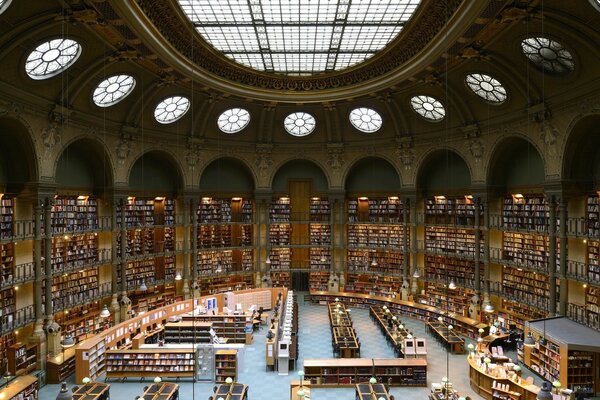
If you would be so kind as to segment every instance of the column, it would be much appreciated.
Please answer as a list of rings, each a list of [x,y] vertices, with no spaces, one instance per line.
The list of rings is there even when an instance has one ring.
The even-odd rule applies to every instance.
[[[345,263],[346,257],[345,251],[346,231],[345,200],[345,192],[337,192],[334,194],[330,193],[329,198],[331,209],[331,216],[330,220],[331,226],[331,272],[329,282],[329,291],[337,292],[345,286],[346,281],[347,263]]]
[[[410,290],[409,271],[409,259],[410,255],[409,250],[409,241],[408,239],[410,235],[410,217],[411,217],[409,213],[410,199],[403,200],[402,217],[402,225],[403,233],[402,250],[403,254],[402,269],[402,276],[403,280],[400,295],[402,300],[408,300]]]
[[[256,264],[255,271],[257,272],[256,277],[259,287],[270,287],[271,285],[269,266],[266,261],[269,256],[269,206],[272,196],[271,190],[259,190],[254,193],[255,208],[254,213],[255,238]]]
[[[118,279],[119,257],[117,252],[117,248],[119,233],[119,227],[117,222],[118,202],[113,201],[111,215],[111,262],[112,266],[111,277],[111,284],[112,298],[110,307],[114,322],[116,324],[120,323],[120,317],[118,297],[119,295]],[[120,224],[124,225],[125,221],[122,219]]]
[[[484,249],[484,257],[483,261],[484,265],[484,289],[483,287],[484,296],[483,305],[491,304],[490,297],[490,224],[489,201],[486,197],[482,201],[482,205],[484,218],[483,225]]]
[[[483,205],[480,196],[475,196],[474,201],[475,210],[474,219],[474,228],[475,240],[474,244],[475,248],[474,257],[474,296],[470,299],[469,310],[469,316],[473,319],[479,319],[479,315],[481,308],[480,306],[481,302],[480,293],[481,295],[481,277],[480,270],[481,256],[480,252],[481,244],[481,213]],[[485,246],[485,239],[484,241],[484,248]]]
[[[195,298],[200,297],[200,287],[198,283],[198,243],[197,239],[198,225],[198,215],[197,211],[198,205],[198,199],[194,197],[195,198],[190,199],[190,211],[192,219],[191,250],[191,255],[192,283],[193,291],[192,296]]]
[[[411,233],[411,244],[410,255],[412,266],[413,277],[411,287],[411,294],[416,295],[418,291],[418,279],[414,277],[415,273],[419,274],[418,268],[417,251],[417,205],[416,196],[410,197],[412,198],[407,198],[407,202],[410,208],[409,217],[410,221]]]
[[[560,292],[558,315],[567,316],[568,298],[568,281],[566,277],[567,269],[567,255],[568,251],[567,244],[567,235],[566,230],[568,214],[568,204],[567,199],[562,196],[560,201],[559,216],[560,224],[559,228],[560,250],[559,266]]]
[[[44,292],[45,296],[45,327],[47,334],[48,353],[53,354],[57,354],[62,350],[61,345],[61,328],[53,319],[52,286],[53,281],[52,260],[52,213],[53,197],[46,197],[43,208],[44,218],[44,239],[43,237],[44,251],[45,288]]]
[[[123,198],[120,199],[121,219],[120,233],[121,247],[120,269],[121,281],[121,298],[119,303],[120,305],[120,321],[124,321],[129,318],[131,309],[131,301],[127,295],[127,233],[126,210],[126,200]]]
[[[184,299],[191,299],[190,282],[190,240],[196,241],[196,232],[192,232],[190,236],[190,200],[186,197],[184,197],[183,202],[184,203],[183,208],[183,268],[182,272],[183,292]]]
[[[548,239],[549,237],[548,262],[548,271],[549,287],[548,306],[547,310],[549,315],[551,316],[556,314],[556,203],[554,195],[550,195],[547,199],[549,210]]]
[[[42,229],[43,217],[41,204],[37,200],[33,210],[34,228],[34,250],[33,259],[35,271],[34,292],[35,321],[34,330],[32,336],[32,341],[40,344],[40,357],[38,358],[41,363],[40,368],[45,369],[46,351],[46,335],[44,329],[44,315],[43,290],[44,272],[42,266]]]

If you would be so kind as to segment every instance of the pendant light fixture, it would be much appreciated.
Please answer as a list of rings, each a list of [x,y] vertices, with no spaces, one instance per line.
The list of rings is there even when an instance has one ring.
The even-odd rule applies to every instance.
[[[147,285],[146,285],[144,280],[143,279],[139,288],[140,291],[147,291],[148,289]]]
[[[552,400],[553,396],[551,392],[552,386],[548,381],[544,381],[541,386],[541,388],[536,397],[536,400]]]
[[[531,330],[523,342],[523,345],[528,347],[532,347],[535,346],[535,340],[533,336]]]
[[[447,287],[451,290],[455,290],[457,288],[455,283],[452,279]]]
[[[108,305],[104,305],[102,310],[101,311],[99,315],[102,318],[107,318],[111,315],[109,310],[107,306]]]

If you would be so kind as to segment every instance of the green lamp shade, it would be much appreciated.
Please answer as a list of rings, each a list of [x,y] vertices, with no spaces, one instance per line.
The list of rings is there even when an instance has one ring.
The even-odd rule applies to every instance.
[[[437,320],[440,322],[444,321],[443,320],[443,317],[442,316],[438,316]]]
[[[453,325],[448,325],[448,329],[451,330],[453,330],[454,326],[453,328]]]
[[[561,387],[561,383],[557,380],[555,380],[552,384],[554,388],[559,388]]]
[[[521,367],[519,365],[515,365],[513,368],[513,370],[517,372],[521,371]]]
[[[91,381],[89,377],[85,377],[82,379],[82,383],[85,384],[89,383]]]
[[[303,389],[299,389],[297,392],[297,396],[300,398],[304,397],[305,394]]]
[[[489,362],[490,364],[491,360],[489,357],[485,357],[484,359],[484,363],[488,364]]]
[[[300,370],[296,373],[301,377],[303,377],[305,373],[304,372],[303,370]]]
[[[392,318],[393,321],[396,321],[397,319],[396,315],[395,317],[394,315]]]
[[[470,342],[467,346],[468,349],[470,350],[474,350],[475,346],[471,343]]]
[[[371,377],[369,380],[370,385],[371,384],[375,384],[377,383],[377,379],[375,377]]]
[[[227,377],[225,381],[227,384],[231,384],[233,383],[233,379],[231,377]]]
[[[483,328],[479,328],[478,331],[481,335],[482,334],[484,333],[484,329]]]
[[[447,383],[448,382],[448,378],[445,376],[444,377],[443,376],[441,380],[443,383]]]
[[[154,378],[154,383],[159,383],[163,380],[161,378],[157,376],[157,377]]]

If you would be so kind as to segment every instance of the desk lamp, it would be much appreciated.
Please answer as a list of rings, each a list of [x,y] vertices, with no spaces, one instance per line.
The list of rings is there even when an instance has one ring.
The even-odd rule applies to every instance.
[[[89,377],[84,377],[82,380],[82,384],[84,384],[84,385],[90,382],[91,381]]]
[[[158,376],[154,378],[154,383],[157,384],[161,382],[163,380]]]
[[[300,379],[300,387],[301,389],[303,384],[303,380],[304,374],[305,374],[303,370],[300,370],[296,373],[299,375]]]
[[[545,381],[541,384],[541,388],[536,397],[536,400],[552,400],[553,398],[551,391],[552,386],[549,382]]]
[[[6,381],[6,387],[8,387],[8,382],[11,377],[11,374],[9,370],[8,369],[8,365],[4,374],[3,377]]]
[[[72,395],[69,392],[66,382],[63,382],[62,381],[60,390],[56,398],[56,400],[70,400],[72,399]]]

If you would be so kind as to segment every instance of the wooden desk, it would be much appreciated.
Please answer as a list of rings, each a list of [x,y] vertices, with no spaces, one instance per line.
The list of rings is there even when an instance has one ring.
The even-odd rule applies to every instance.
[[[485,399],[491,400],[494,389],[492,389],[493,382],[495,381],[502,384],[508,384],[511,392],[519,393],[518,399],[523,400],[535,400],[540,389],[534,385],[530,385],[513,381],[507,378],[499,378],[491,375],[478,368],[476,361],[474,359],[468,358],[469,368],[470,385],[473,390]]]
[[[179,385],[174,383],[162,382],[157,384],[156,383],[149,386],[142,396],[144,400],[178,400],[178,395]]]
[[[224,384],[218,385],[217,390],[213,396],[216,400],[221,397],[225,400],[247,400],[247,394],[248,386],[243,384],[233,382],[230,386],[229,384]]]
[[[24,375],[10,381],[9,380],[8,386],[4,386],[0,391],[0,399],[7,400],[13,399],[20,395],[27,395],[37,391],[38,387],[37,383],[38,381],[37,377],[30,375]],[[38,399],[37,398],[37,392],[34,398]]]
[[[67,349],[53,357],[49,358],[47,362],[47,383],[58,384],[66,380],[66,378],[75,372],[75,353],[76,348],[74,346]]]
[[[460,354],[465,353],[464,346],[464,340],[457,334],[453,330],[449,330],[446,324],[442,322],[436,321],[427,323],[428,329],[434,333],[439,337],[445,342],[446,342],[449,348],[451,353]]]
[[[358,341],[356,337],[354,329],[352,327],[344,326],[337,326],[333,328],[333,336],[335,344],[339,347],[340,358],[356,358],[359,352]]]
[[[96,382],[90,382],[80,387],[73,393],[72,398],[74,400],[103,400],[109,398],[109,391],[110,385],[108,384]]]
[[[384,385],[380,383],[373,384],[367,383],[360,383],[355,385],[356,391],[355,400],[378,400],[381,398],[389,400],[389,394]]]
[[[298,400],[298,398],[297,393],[300,388],[300,381],[296,380],[292,380],[290,383],[290,400]],[[310,400],[310,381],[304,380],[302,382],[302,389],[304,392],[304,399]]]
[[[370,313],[375,319],[378,323],[380,327],[384,332],[388,341],[390,341],[392,345],[396,351],[398,357],[403,359],[404,355],[404,340],[408,334],[408,331],[405,329],[398,329],[394,330],[390,328],[386,320],[385,314],[386,314],[381,306],[370,306]]]
[[[329,303],[328,305],[329,315],[329,319],[332,326],[352,326],[352,322],[349,314],[344,304],[341,303]],[[338,304],[341,306],[338,308]]]

